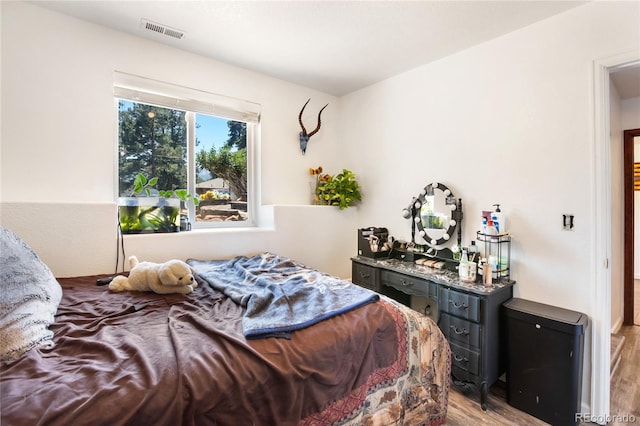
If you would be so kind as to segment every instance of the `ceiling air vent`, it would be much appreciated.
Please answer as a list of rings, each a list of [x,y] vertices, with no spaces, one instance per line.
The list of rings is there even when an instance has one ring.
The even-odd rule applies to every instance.
[[[145,19],[141,19],[141,28],[145,30],[150,31],[168,36],[173,38],[180,39],[184,38],[187,32],[159,24]]]

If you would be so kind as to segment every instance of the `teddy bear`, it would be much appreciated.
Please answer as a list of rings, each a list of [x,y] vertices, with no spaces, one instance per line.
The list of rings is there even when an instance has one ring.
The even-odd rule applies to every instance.
[[[198,286],[194,276],[194,272],[188,264],[179,260],[170,260],[164,263],[143,262],[139,262],[136,256],[129,256],[129,262],[131,269],[128,277],[122,276],[117,276],[108,284],[111,291],[118,292],[130,290],[141,291],[152,291],[159,294],[169,294],[174,293],[189,294]]]

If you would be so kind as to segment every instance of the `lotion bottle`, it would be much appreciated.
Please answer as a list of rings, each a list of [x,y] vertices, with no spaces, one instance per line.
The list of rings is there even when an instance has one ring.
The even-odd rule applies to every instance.
[[[494,221],[490,219],[487,226],[485,235],[487,235],[494,236],[498,234],[497,230],[493,222]]]
[[[496,210],[491,214],[491,219],[495,228],[497,235],[504,235],[507,233],[506,229],[506,219],[500,209],[500,204],[493,204],[496,206]]]

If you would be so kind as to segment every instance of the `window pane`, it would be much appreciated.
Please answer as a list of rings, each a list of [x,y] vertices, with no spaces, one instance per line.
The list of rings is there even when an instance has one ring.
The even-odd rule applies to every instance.
[[[196,114],[196,191],[200,198],[200,203],[196,210],[196,222],[247,221],[247,148],[246,123],[202,114]]]
[[[184,111],[175,110],[122,100],[119,101],[119,196],[130,196],[135,176],[140,172],[148,178],[158,177],[156,188],[160,190],[171,190],[187,188],[187,129]]]
[[[152,191],[152,196],[158,190],[188,189],[189,194],[196,194],[200,202],[194,209],[182,203],[181,213],[195,227],[220,226],[215,223],[224,222],[231,226],[249,221],[247,199],[248,166],[247,155],[247,123],[203,114],[198,114],[126,100],[119,99],[119,163],[118,167],[119,197],[132,196],[135,176],[140,172],[149,179],[157,177],[157,183]],[[189,168],[194,162],[195,169]]]

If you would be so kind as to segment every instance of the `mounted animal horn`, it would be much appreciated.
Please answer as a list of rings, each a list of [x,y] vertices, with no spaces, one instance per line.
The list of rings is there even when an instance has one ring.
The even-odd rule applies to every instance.
[[[302,130],[299,134],[300,140],[300,147],[304,156],[307,146],[309,139],[319,131],[321,126],[321,116],[322,112],[328,105],[328,104],[323,107],[320,111],[318,115],[318,119],[317,126],[314,130],[308,133],[303,124],[302,119],[303,112],[308,103],[309,103],[310,99],[309,98],[300,111],[298,119]]]

